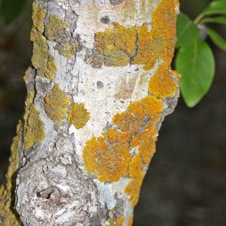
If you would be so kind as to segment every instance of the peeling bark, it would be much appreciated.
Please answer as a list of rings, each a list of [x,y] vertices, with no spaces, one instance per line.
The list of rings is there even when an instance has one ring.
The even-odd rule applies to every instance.
[[[176,31],[175,25],[178,12],[178,0],[139,0],[135,1],[121,0],[98,1],[50,0],[45,1],[35,0],[33,4],[33,24],[31,35],[33,46],[32,66],[28,69],[24,77],[28,93],[25,109],[25,114],[12,150],[19,160],[10,164],[14,165],[13,172],[18,170],[16,184],[16,199],[15,206],[23,225],[75,225],[79,226],[90,225],[94,226],[105,225],[132,225],[133,210],[138,201],[140,188],[147,169],[155,150],[155,145],[160,127],[166,115],[171,114],[176,105],[178,96],[178,74],[169,67],[173,56]],[[7,188],[0,191],[6,191],[2,197],[2,203],[7,202],[11,188],[12,172],[8,178]],[[2,225],[10,225],[5,217],[8,210],[0,205]],[[18,222],[12,214],[12,222]]]

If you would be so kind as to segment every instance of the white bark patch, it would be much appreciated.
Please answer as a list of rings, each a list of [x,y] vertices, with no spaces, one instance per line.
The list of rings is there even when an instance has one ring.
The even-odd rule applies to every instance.
[[[95,179],[94,182],[96,183],[98,191],[99,191],[100,195],[100,202],[102,207],[104,208],[106,205],[108,209],[113,209],[115,207],[116,201],[114,198],[115,192],[115,191],[113,192],[112,188],[112,184],[108,184],[100,182],[100,181]]]

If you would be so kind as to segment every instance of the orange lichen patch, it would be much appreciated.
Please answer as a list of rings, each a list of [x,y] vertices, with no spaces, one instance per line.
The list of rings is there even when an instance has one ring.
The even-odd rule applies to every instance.
[[[133,136],[133,137],[130,144],[133,147],[135,147],[139,145],[148,143],[150,140],[154,142],[156,141],[157,129],[156,131],[156,126],[155,122],[154,124],[150,123],[153,121],[148,121],[150,122],[147,122],[142,131]]]
[[[174,79],[173,76],[171,76],[168,69],[164,67],[164,64],[162,64],[158,69],[151,79],[149,83],[149,89],[150,93],[154,95],[159,98],[163,98],[172,97],[174,96],[178,88],[178,84],[177,83]]]
[[[32,15],[33,25],[39,32],[43,32],[44,28],[44,25],[43,20],[45,17],[45,12],[44,14],[42,6],[34,2],[33,3],[32,7],[33,11]]]
[[[63,120],[66,116],[67,111],[69,102],[70,102],[70,99],[65,92],[60,89],[58,84],[55,84],[49,95],[44,98],[45,104],[45,111],[49,118],[53,120],[54,123],[60,125],[62,122],[62,118]]]
[[[107,221],[109,226],[122,226],[124,221],[124,216],[122,216],[117,218],[111,219]]]
[[[149,96],[142,99],[129,105],[126,112],[119,113],[114,116],[112,120],[113,124],[113,128],[110,128],[99,137],[94,137],[86,143],[86,145],[83,151],[83,158],[87,172],[97,175],[99,180],[105,182],[114,182],[125,176],[133,177],[137,174],[138,177],[143,177],[143,169],[148,161],[149,163],[148,157],[151,158],[153,151],[151,148],[149,154],[147,154],[148,150],[156,140],[156,133],[157,135],[156,125],[159,121],[163,105],[161,101],[154,97],[149,97]],[[141,149],[138,148],[139,152],[131,157],[131,151],[134,147],[142,145]],[[149,107],[154,112],[150,112]],[[137,109],[138,105],[140,109]]]
[[[113,182],[118,180],[122,177],[126,175],[127,171],[127,167],[130,159],[130,155],[128,150],[129,148],[128,146],[129,136],[125,134],[121,133],[111,128],[108,132],[103,134],[103,137],[93,138],[87,142],[85,147],[83,151],[83,157],[86,169],[89,173],[97,175],[100,181]]]
[[[131,103],[128,107],[128,111],[130,112],[138,118],[138,120],[142,119],[144,116],[144,111],[142,101],[138,101]]]
[[[144,112],[145,112],[146,116],[153,118],[158,117],[161,113],[163,109],[163,105],[162,101],[158,99],[154,96],[148,96],[142,99],[142,100]]]
[[[156,8],[152,16],[152,21],[150,25],[146,24],[139,26],[133,26],[127,28],[119,24],[114,23],[114,29],[107,29],[103,32],[97,32],[95,35],[95,46],[99,53],[104,56],[106,66],[123,66],[127,64],[139,64],[144,65],[144,69],[148,70],[153,68],[157,60],[160,59],[166,61],[167,65],[170,65],[173,56],[174,50],[176,31],[176,8],[178,5],[178,0],[162,0]],[[153,27],[150,29],[149,27]]]
[[[131,216],[129,220],[128,226],[132,226],[133,222],[133,220],[134,216]]]
[[[18,156],[18,152],[20,145],[21,147],[22,128],[22,124],[20,120],[19,123],[17,127],[17,133],[16,137],[14,137],[12,146],[11,147],[11,155],[9,161],[10,162],[8,170],[6,176],[6,181],[7,179],[6,185],[1,185],[0,188],[0,216],[2,225],[10,226],[11,225],[19,226],[20,224],[18,219],[17,219],[16,215],[13,211],[14,199],[12,192],[15,188],[15,180],[16,178],[14,177],[16,170],[17,170],[19,161]]]
[[[74,125],[75,127],[75,128],[79,129],[85,126],[88,121],[90,118],[90,117],[89,113],[86,108],[85,108],[83,103],[73,103],[69,111],[68,118],[69,123]]]
[[[140,188],[142,184],[144,176],[144,175],[140,174],[140,177],[138,177],[132,180],[131,181],[125,189],[125,194],[126,192],[129,196],[129,200],[132,202],[133,208],[136,205],[139,199]]]
[[[174,47],[176,40],[176,28],[175,23],[176,25],[177,10],[179,6],[179,4],[178,0],[162,0],[157,7],[153,13],[152,18],[152,24],[155,29],[161,31],[161,36],[164,37],[166,45],[166,50],[165,48],[162,60],[163,59],[170,65],[174,52]]]
[[[137,38],[138,36],[137,45],[137,53],[135,57],[133,58],[132,63],[135,64],[142,64],[144,65],[144,69],[147,70],[151,69],[154,66],[156,59],[160,56],[152,52],[156,50],[153,47],[153,40],[155,40],[154,36],[152,35],[153,31],[153,29],[149,31],[148,25],[144,24],[146,25],[139,26],[137,30]],[[158,43],[162,45],[164,43]]]
[[[139,150],[141,154],[141,157],[144,163],[147,165],[149,164],[152,157],[156,151],[155,142],[157,139],[156,137],[156,140],[148,142],[149,143],[142,144],[139,146]]]
[[[118,24],[114,24],[114,29],[106,29],[105,32],[97,32],[95,36],[96,46],[97,50],[101,53],[102,53],[106,56],[111,56],[109,55],[115,54],[120,50],[126,53],[129,57],[133,57],[136,53],[136,27],[134,26],[130,28],[126,28],[123,26]]]
[[[102,54],[105,60],[105,65],[108,66],[124,66],[130,63],[131,59],[131,57],[135,56],[136,52],[136,27],[134,26],[130,28],[126,28],[123,26],[118,24],[114,24],[114,29],[107,29],[103,32],[97,32],[95,35],[95,46],[101,55]]]
[[[136,119],[135,118],[131,113],[127,112],[122,112],[124,113],[118,113],[113,117],[112,122],[119,127],[117,128],[120,129],[122,132],[133,133],[139,130],[139,125],[136,125],[135,122]]]
[[[129,177],[134,178],[136,178],[143,177],[145,173],[143,170],[143,168],[145,165],[145,164],[142,159],[141,154],[139,151],[135,156],[132,157],[130,162],[129,165]]]

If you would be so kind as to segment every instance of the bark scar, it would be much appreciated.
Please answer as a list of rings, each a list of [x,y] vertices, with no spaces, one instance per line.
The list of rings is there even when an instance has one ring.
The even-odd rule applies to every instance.
[[[37,192],[37,197],[40,197],[46,199],[55,198],[59,198],[61,195],[60,190],[58,188],[54,187],[50,187],[46,189],[39,192]]]

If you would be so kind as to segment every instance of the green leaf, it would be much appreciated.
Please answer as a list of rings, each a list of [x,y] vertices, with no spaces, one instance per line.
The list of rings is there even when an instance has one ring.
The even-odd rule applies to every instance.
[[[180,84],[181,92],[187,106],[190,107],[194,107],[203,97],[209,89],[212,83],[214,75],[215,69],[215,63],[213,54],[209,46],[203,40],[199,39],[191,44],[180,48],[176,57],[176,70],[183,75],[180,80]]]
[[[221,14],[226,14],[226,1],[224,0],[220,0],[218,1],[214,1],[209,4],[201,13],[202,15],[207,16],[205,15]]]
[[[214,30],[210,28],[207,28],[207,33],[215,45],[222,49],[222,50],[226,51],[226,42],[222,36]]]
[[[177,29],[176,27],[177,33],[177,39],[176,48],[186,45],[190,44],[196,40],[199,36],[199,30],[197,27],[185,14],[181,13],[180,13],[177,19]]]
[[[207,17],[201,20],[200,23],[214,23],[225,24],[226,26],[226,17],[222,16],[217,16],[215,17]]]
[[[13,21],[21,12],[25,5],[26,1],[27,0],[1,0],[2,2],[1,12],[7,24]]]

